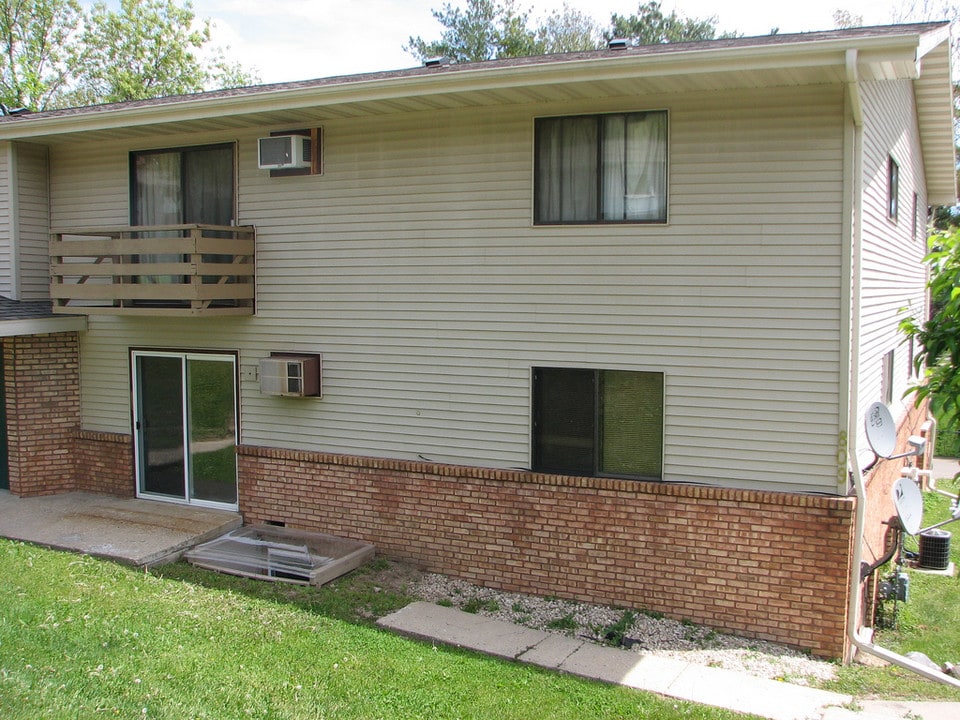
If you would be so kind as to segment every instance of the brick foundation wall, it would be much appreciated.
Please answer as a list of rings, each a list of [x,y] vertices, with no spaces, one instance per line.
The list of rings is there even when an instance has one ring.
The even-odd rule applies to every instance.
[[[130,434],[98,432],[80,430],[77,457],[77,489],[86,491],[123,497],[134,497],[136,491],[134,479],[133,441]]]
[[[77,332],[3,338],[3,356],[5,380],[10,492],[19,496],[50,494],[76,490],[76,480],[74,459],[80,425],[79,364],[79,344]]]
[[[848,577],[854,526],[854,499],[562,476],[243,446],[239,447],[240,508],[247,523],[274,521],[293,527],[362,539],[375,544],[379,553],[491,588],[651,610],[727,631],[799,647],[825,657],[844,656]]]

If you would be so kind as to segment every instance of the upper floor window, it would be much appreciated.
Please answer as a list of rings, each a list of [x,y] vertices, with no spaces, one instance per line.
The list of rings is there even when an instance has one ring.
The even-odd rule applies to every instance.
[[[898,218],[899,186],[899,166],[892,156],[888,160],[888,217],[895,222]]]
[[[200,223],[228,226],[234,224],[235,217],[234,176],[234,144],[206,146],[131,152],[131,222],[135,225],[159,225]]]
[[[667,217],[667,111],[656,111],[537,119],[535,127],[535,224],[643,222],[665,224]]]

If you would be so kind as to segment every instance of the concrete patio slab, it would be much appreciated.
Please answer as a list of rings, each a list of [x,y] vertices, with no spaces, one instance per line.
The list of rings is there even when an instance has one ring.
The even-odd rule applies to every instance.
[[[147,567],[175,560],[187,549],[239,527],[243,522],[239,513],[157,501],[121,498],[78,492],[27,498],[19,498],[6,491],[0,491],[0,536],[63,550],[78,552],[137,566]]]

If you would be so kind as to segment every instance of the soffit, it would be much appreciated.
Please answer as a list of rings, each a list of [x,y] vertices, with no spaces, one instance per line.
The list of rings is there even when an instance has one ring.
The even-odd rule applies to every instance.
[[[0,139],[17,139],[51,144],[116,140],[153,140],[172,134],[239,131],[245,128],[313,126],[331,120],[439,110],[551,103],[620,97],[848,83],[847,61],[849,49],[856,49],[857,75],[860,81],[904,79],[915,80],[917,109],[931,202],[952,203],[955,196],[952,108],[948,25],[925,25],[817,33],[783,37],[748,38],[669,46],[446,66],[294,83],[0,119]]]

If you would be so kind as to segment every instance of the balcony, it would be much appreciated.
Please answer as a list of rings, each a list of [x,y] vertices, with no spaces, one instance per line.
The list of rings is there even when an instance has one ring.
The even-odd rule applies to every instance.
[[[55,313],[166,316],[220,316],[253,315],[255,299],[255,228],[251,226],[224,226],[187,224],[178,225],[62,230],[52,232],[50,246],[51,296]]]

